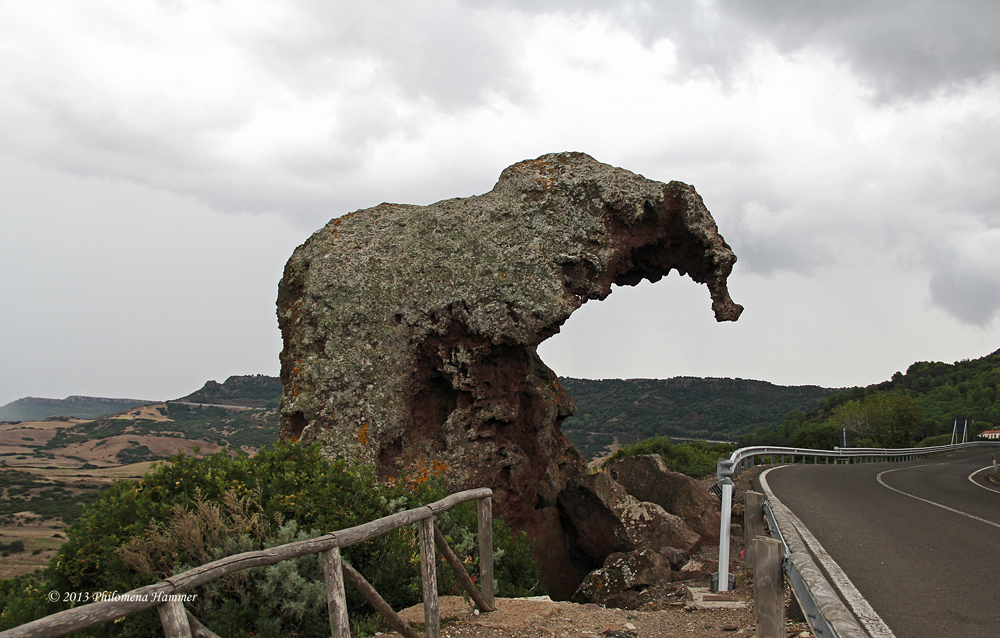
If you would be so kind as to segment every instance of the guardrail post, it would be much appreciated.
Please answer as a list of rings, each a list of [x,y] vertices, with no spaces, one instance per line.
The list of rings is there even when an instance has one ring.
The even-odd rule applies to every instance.
[[[745,511],[744,528],[745,554],[745,566],[754,567],[754,539],[758,536],[763,536],[764,532],[763,518],[764,514],[763,511],[764,495],[753,491],[747,491],[745,495]]]
[[[781,541],[765,537],[757,537],[754,541],[755,548],[754,579],[755,603],[755,614],[757,618],[757,638],[786,638],[785,610],[785,596],[782,566],[783,548]]]
[[[719,549],[718,570],[715,575],[714,591],[724,592],[730,590],[729,556],[730,552],[730,541],[733,483],[731,479],[733,462],[728,459],[720,459],[717,464],[717,475],[722,485],[722,499],[720,522],[720,542]]]
[[[424,603],[425,631],[427,638],[440,638],[440,623],[435,558],[435,549],[433,535],[433,521],[432,516],[419,521],[419,540],[421,559],[421,571]]]

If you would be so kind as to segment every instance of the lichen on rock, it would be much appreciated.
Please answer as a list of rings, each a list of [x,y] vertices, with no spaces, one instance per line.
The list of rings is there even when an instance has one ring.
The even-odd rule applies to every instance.
[[[549,337],[586,301],[608,297],[614,285],[635,285],[644,278],[654,282],[674,270],[708,286],[717,320],[735,320],[743,309],[731,301],[725,284],[736,259],[693,187],[679,182],[662,183],[598,162],[583,153],[557,153],[518,163],[504,170],[494,188],[486,194],[421,206],[383,204],[333,219],[296,250],[288,262],[279,287],[278,318],[284,344],[281,359],[282,401],[280,435],[283,440],[319,441],[327,455],[372,463],[384,477],[406,472],[443,471],[450,488],[493,487],[497,510],[515,527],[528,527],[539,509],[554,506],[569,477],[584,470],[584,460],[559,430],[562,419],[575,413],[575,404],[535,352],[537,344]]]

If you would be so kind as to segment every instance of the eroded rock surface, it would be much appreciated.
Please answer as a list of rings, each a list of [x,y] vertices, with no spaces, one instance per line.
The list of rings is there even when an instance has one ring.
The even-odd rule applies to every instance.
[[[685,475],[669,470],[659,454],[628,457],[619,460],[608,470],[611,477],[631,495],[640,500],[656,503],[669,512],[682,518],[692,530],[705,538],[718,538],[720,529],[720,512],[718,500],[712,496],[701,482]]]
[[[624,606],[620,604],[607,605],[609,599],[630,591],[636,594],[647,587],[668,584],[672,579],[671,565],[667,557],[659,552],[649,549],[643,549],[630,552],[620,552],[609,555],[602,566],[588,574],[572,597],[573,601],[579,603],[595,603],[607,606]]]
[[[319,441],[326,455],[372,463],[383,476],[441,471],[452,489],[487,486],[495,490],[495,509],[515,527],[526,528],[552,521],[551,510],[568,479],[583,470],[584,459],[561,433],[560,422],[576,410],[572,400],[536,354],[536,345],[556,332],[571,313],[588,300],[606,298],[613,284],[633,285],[644,279],[655,282],[674,269],[708,286],[717,320],[735,320],[743,309],[730,299],[725,283],[736,259],[693,187],[679,182],[661,183],[599,162],[582,153],[558,153],[507,167],[490,193],[423,206],[383,204],[334,219],[293,252],[279,287],[278,316],[284,344],[281,359],[282,401],[280,435],[284,440]]]
[[[669,513],[657,504],[641,501],[630,495],[606,473],[600,472],[593,474],[581,474],[572,478],[559,497],[559,503],[573,547],[577,548],[599,567],[610,554],[643,549],[661,550],[665,548],[689,551],[699,543],[700,537],[690,529],[680,517]]]

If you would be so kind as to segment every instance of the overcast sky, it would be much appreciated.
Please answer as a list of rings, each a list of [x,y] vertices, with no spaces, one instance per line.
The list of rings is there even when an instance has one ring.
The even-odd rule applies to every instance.
[[[918,360],[978,358],[1000,348],[1000,5],[994,0],[901,1],[837,0],[802,2],[711,0],[640,2],[592,0],[368,0],[350,3],[325,0],[7,0],[0,3],[0,405],[23,396],[62,398],[71,394],[152,399],[172,399],[233,374],[277,374],[281,344],[274,311],[277,282],[292,250],[331,218],[385,201],[418,204],[488,192],[505,166],[552,151],[580,151],[658,181],[681,180],[696,186],[739,259],[729,289],[746,310],[736,324],[716,324],[706,289],[674,274],[658,283],[617,289],[606,301],[585,304],[539,351],[559,375],[594,378],[718,376],[837,387],[878,382]]]

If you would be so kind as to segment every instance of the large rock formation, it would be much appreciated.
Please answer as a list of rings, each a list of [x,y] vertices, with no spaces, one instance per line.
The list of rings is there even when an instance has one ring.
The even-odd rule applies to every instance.
[[[559,506],[563,516],[565,533],[569,541],[573,569],[589,571],[600,567],[610,554],[645,549],[660,551],[666,548],[688,551],[694,548],[701,538],[678,516],[669,513],[655,503],[641,501],[631,495],[605,472],[573,476],[559,496]],[[578,571],[575,579],[578,583],[584,574]]]
[[[625,489],[628,494],[639,500],[654,503],[661,506],[666,511],[683,519],[692,530],[704,538],[718,538],[720,531],[720,515],[719,502],[701,482],[685,475],[668,470],[660,454],[630,456],[619,460],[609,468],[610,477]]]
[[[373,463],[382,475],[442,469],[451,488],[493,487],[496,509],[512,526],[552,533],[558,496],[569,477],[583,470],[584,459],[560,432],[560,421],[575,412],[574,403],[536,353],[536,345],[556,332],[573,311],[588,300],[606,298],[613,284],[633,285],[645,278],[654,282],[674,270],[708,286],[717,320],[735,320],[743,309],[731,301],[725,283],[736,259],[693,187],[679,182],[661,183],[600,163],[582,153],[559,153],[507,167],[492,191],[483,195],[419,206],[384,204],[333,219],[292,254],[279,287],[278,316],[284,343],[281,359],[282,398],[280,435],[284,440],[319,441],[327,455]]]

